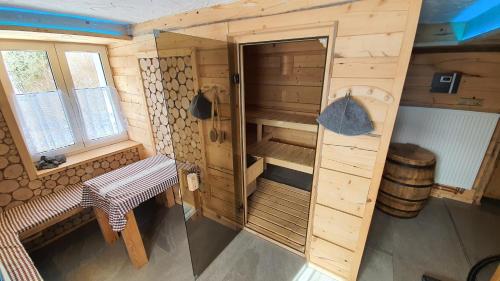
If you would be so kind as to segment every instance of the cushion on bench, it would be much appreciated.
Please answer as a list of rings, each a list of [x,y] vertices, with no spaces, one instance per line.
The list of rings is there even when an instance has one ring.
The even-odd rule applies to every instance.
[[[13,231],[9,224],[5,222],[5,219],[0,218],[0,261],[9,275],[11,281],[36,281],[43,280],[30,257],[26,251],[17,234]]]
[[[28,202],[22,205],[13,208],[6,211],[4,214],[8,222],[16,233],[21,233],[51,220],[73,209],[80,207],[83,183],[73,185],[69,186],[60,191]]]
[[[0,215],[0,261],[6,269],[12,281],[38,281],[43,280],[21,242],[19,238],[19,234],[49,221],[72,210],[80,207],[83,184],[79,184],[71,185],[60,191],[28,202],[22,205],[9,209]]]

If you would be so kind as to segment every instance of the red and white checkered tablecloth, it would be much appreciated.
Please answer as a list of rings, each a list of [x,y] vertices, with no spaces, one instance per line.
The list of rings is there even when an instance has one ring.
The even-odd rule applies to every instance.
[[[190,172],[198,172],[196,166],[174,160],[164,155],[158,155],[134,163],[94,178],[84,182],[82,201],[82,207],[98,207],[108,214],[108,219],[113,231],[120,232],[126,227],[126,221],[125,214],[132,210],[140,204],[165,191],[178,183],[178,177],[177,170],[184,169]]]

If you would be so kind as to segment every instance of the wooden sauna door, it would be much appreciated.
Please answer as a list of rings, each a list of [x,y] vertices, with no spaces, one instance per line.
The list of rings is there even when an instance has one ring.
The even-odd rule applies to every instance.
[[[232,112],[235,107],[235,92],[231,89],[229,47],[227,42],[170,32],[157,32],[156,40],[161,81],[153,86],[163,88],[163,97],[166,102],[167,120],[150,120],[154,123],[168,121],[168,133],[163,135],[170,138],[173,155],[177,160],[193,163],[201,168],[201,184],[199,190],[192,192],[181,184],[180,192],[185,214],[187,232],[195,276],[199,276],[209,264],[237,234],[243,228],[243,217],[241,199],[241,185],[237,176],[239,164],[234,162],[233,144],[237,141],[233,130],[234,120]],[[214,105],[213,100],[217,97],[220,121],[216,117],[214,123],[211,117],[203,120],[193,117],[188,108],[199,90]],[[223,138],[212,141],[210,135],[214,128],[219,136],[225,134]],[[217,249],[212,253],[205,253],[204,248]],[[206,241],[200,241],[199,237],[206,237]],[[155,107],[156,111],[165,109]],[[195,231],[197,239],[192,237]],[[205,232],[201,236],[200,231]]]

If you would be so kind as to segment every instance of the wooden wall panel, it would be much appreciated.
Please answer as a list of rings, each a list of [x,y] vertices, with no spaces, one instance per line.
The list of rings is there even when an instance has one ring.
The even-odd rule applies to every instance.
[[[344,87],[356,85],[365,86],[375,91],[382,90],[390,95],[390,101],[382,99],[375,101],[371,97],[355,98],[361,105],[366,107],[374,119],[376,131],[369,136],[354,137],[334,136],[321,129],[318,139],[317,170],[317,186],[313,186],[312,211],[306,254],[310,262],[334,274],[341,279],[356,280],[367,237],[377,193],[400,99],[416,29],[421,4],[421,0],[365,0],[346,3],[335,1],[310,1],[296,0],[282,5],[275,0],[263,1],[257,0],[250,6],[242,2],[205,9],[152,21],[134,26],[134,32],[141,33],[156,27],[167,27],[182,33],[211,38],[224,39],[226,35],[232,36],[296,28],[302,25],[331,24],[338,23],[337,37],[334,43],[333,66],[329,83],[331,93],[335,93]],[[359,220],[356,241],[345,239],[328,240],[312,235],[316,202],[331,213],[342,211],[348,220],[339,221],[339,228],[349,229],[350,222]],[[215,71],[214,75],[207,75],[199,80],[216,81],[227,74],[225,68],[205,67],[203,72]],[[297,57],[295,67],[315,66],[315,58]],[[337,169],[335,165],[326,165],[322,167],[320,163],[348,163],[352,169],[348,170]],[[307,77],[314,72],[308,71],[302,72],[291,71],[292,77]],[[314,87],[321,85],[321,81],[305,79],[303,84]],[[276,78],[276,70],[268,70],[261,78]],[[330,100],[323,95],[322,107],[340,96],[330,95]],[[269,58],[262,62],[267,65],[276,64],[276,59]],[[332,184],[338,184],[336,193],[328,194]],[[300,95],[285,95],[285,99],[293,97],[300,102]],[[316,193],[331,196],[321,201]],[[211,204],[223,202],[215,196]],[[284,86],[291,86],[292,81],[283,81]],[[271,94],[270,99],[276,99],[277,94]],[[211,59],[202,58],[208,65]],[[267,88],[271,93],[277,89]],[[355,185],[357,195],[352,193]],[[337,228],[331,233],[339,233]],[[333,177],[333,181],[324,181]]]
[[[313,263],[330,272],[337,276],[339,276],[343,279],[352,274],[355,269],[352,267],[353,257],[353,252],[349,250],[315,236],[311,237],[311,248],[309,256],[309,260]]]
[[[497,122],[496,128],[484,157],[479,171],[474,183],[474,202],[479,205],[483,195],[489,198],[500,199],[500,151],[500,122]]]
[[[313,235],[323,239],[345,247],[351,250],[355,250],[359,237],[359,232],[361,228],[362,219],[358,217],[318,204],[317,203],[315,210],[314,216]]]
[[[264,126],[263,133],[264,136],[268,135],[272,135],[272,138],[281,142],[300,146],[312,148],[316,148],[317,137],[317,133],[313,132],[301,131],[285,128],[281,128],[275,127]]]
[[[321,166],[325,168],[351,174],[362,176],[367,178],[371,178],[373,174],[373,169],[377,155],[377,151],[361,149],[353,146],[346,146],[334,144],[324,144],[322,150],[323,155],[322,156]]]
[[[476,111],[493,112],[500,112],[500,85],[498,82],[500,78],[500,52],[459,52],[455,53],[417,53],[413,55],[410,65],[401,101],[403,105],[411,105],[429,107],[436,107]],[[431,83],[434,72],[452,72],[458,71],[463,73],[457,94],[451,95],[430,92]],[[472,106],[466,105],[471,98],[480,101],[480,105]]]
[[[245,98],[247,107],[257,107],[261,109],[267,109],[280,110],[317,115],[319,113],[326,55],[325,48],[318,39],[298,42],[290,42],[283,44],[273,44],[257,45],[245,47],[244,53],[245,81]]]
[[[342,36],[337,37],[335,44],[335,58],[365,58],[382,57],[380,58],[389,57],[397,57],[399,54],[403,38],[404,32],[399,32],[395,33],[367,34],[362,35]]]
[[[187,101],[184,107],[181,102],[177,107],[179,97],[184,98],[181,93],[176,96],[171,94],[165,95],[172,105],[168,108],[169,118],[178,120],[179,116],[169,116],[179,110],[181,116],[184,111],[191,125],[192,134],[188,134],[187,127],[180,126],[176,123],[172,124],[173,134],[177,133],[180,137],[177,146],[174,138],[174,149],[177,158],[183,160],[182,150],[191,149],[189,144],[196,144],[196,148],[192,148],[195,153],[200,149],[202,159],[196,162],[203,170],[201,182],[205,188],[201,188],[202,196],[203,214],[221,222],[230,222],[234,225],[240,224],[240,216],[237,212],[235,197],[237,193],[235,189],[233,174],[233,162],[230,95],[228,51],[226,42],[190,36],[184,34],[164,32],[158,35],[157,39],[158,53],[161,60],[185,53],[190,53],[193,72],[193,83],[194,88],[188,87]],[[212,119],[201,120],[192,117],[186,108],[190,104],[194,95],[199,90],[203,91],[205,97],[211,102],[217,94],[221,116],[221,130],[225,132],[225,138],[223,142],[211,142],[209,134],[212,127]],[[198,129],[195,133],[194,123]]]
[[[486,189],[483,196],[486,197],[495,199],[500,200],[500,158],[497,158],[493,172],[492,172],[490,180],[486,187]]]
[[[156,48],[154,36],[150,35],[137,36],[131,41],[115,43],[108,46],[108,54],[114,82],[120,97],[121,106],[128,124],[128,133],[130,139],[143,144],[144,148],[141,157],[147,157],[155,154],[155,145],[153,139],[146,102],[146,98],[143,89],[143,85],[142,78],[139,66],[138,58],[149,58],[156,55]]]
[[[397,58],[393,57],[375,57],[371,58],[338,58],[334,60],[333,75],[334,77],[343,78],[351,78],[355,77],[364,78],[391,78],[395,76],[397,67]]]
[[[338,210],[361,217],[363,216],[367,199],[370,183],[370,179],[365,178],[344,173],[322,168],[319,174],[317,199],[317,203],[326,206],[334,206]]]
[[[329,96],[325,98],[326,105],[346,95],[346,86],[351,93],[351,97],[367,111],[374,125],[374,132],[361,136],[343,136],[323,129],[320,133],[321,143],[320,161],[318,165],[320,167],[315,198],[317,204],[313,207],[312,238],[309,256],[313,262],[317,251],[323,256],[328,255],[313,245],[319,241],[326,245],[332,243],[351,252],[343,254],[352,259],[352,263],[359,266],[370,223],[391,132],[387,132],[387,127],[392,128],[398,103],[394,101],[401,95],[394,90],[394,79],[404,80],[400,72],[404,59],[400,57],[403,40],[409,42],[405,32],[391,32],[382,34],[370,34],[339,36],[335,42],[335,47]],[[341,271],[337,264],[317,264],[323,267],[328,266],[330,271],[337,271],[338,275],[349,280],[356,280],[357,271]],[[336,228],[328,230],[328,220],[326,216],[336,220]],[[385,94],[376,94],[381,91]],[[409,49],[404,52],[409,54]]]

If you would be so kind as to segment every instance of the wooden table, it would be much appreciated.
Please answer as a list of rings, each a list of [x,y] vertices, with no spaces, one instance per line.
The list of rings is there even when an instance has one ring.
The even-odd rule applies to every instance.
[[[126,215],[127,223],[124,230],[120,232],[127,250],[130,259],[132,263],[136,268],[140,268],[148,263],[148,259],[138,226],[132,209]],[[119,239],[118,232],[113,231],[109,223],[108,216],[103,210],[97,207],[94,207],[95,215],[104,238],[107,244],[112,245]]]
[[[194,168],[188,164],[177,162],[163,155],[158,155],[137,162],[94,178],[85,182],[82,199],[82,207],[93,207],[98,222],[105,241],[109,244],[114,244],[118,239],[120,232],[123,239],[131,261],[136,268],[144,266],[148,261],[146,253],[133,211],[133,209],[142,203],[161,194],[165,194],[167,207],[175,206],[175,198],[172,186],[179,184],[177,169],[189,170]]]

